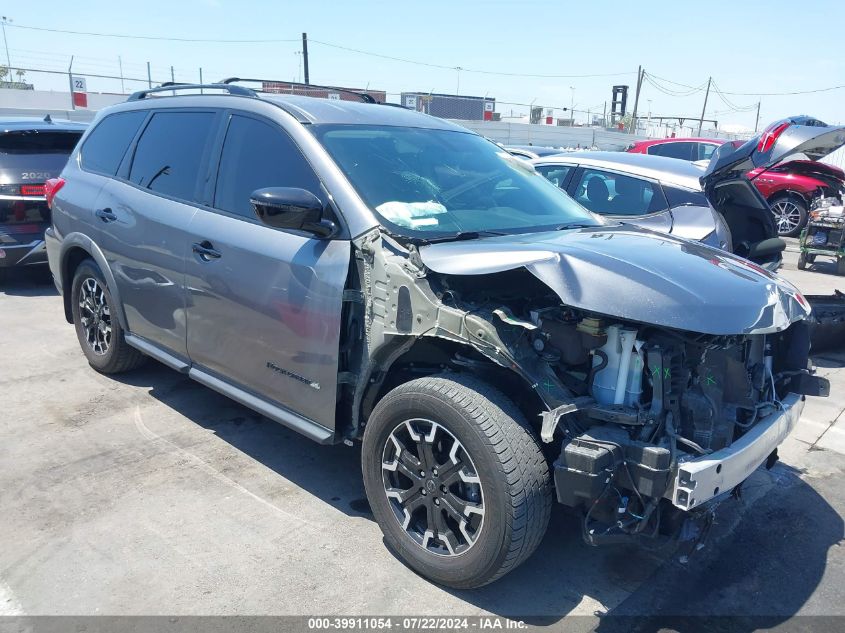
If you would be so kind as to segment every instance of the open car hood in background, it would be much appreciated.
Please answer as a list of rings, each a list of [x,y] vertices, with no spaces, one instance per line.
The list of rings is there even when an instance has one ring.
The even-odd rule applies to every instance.
[[[738,177],[739,175],[758,168],[768,169],[793,157],[805,156],[815,162],[845,145],[845,127],[822,126],[818,120],[802,116],[782,120],[769,125],[764,132],[737,148],[730,143],[725,143],[716,149],[705,172],[700,179],[704,189],[712,188],[720,182]],[[767,143],[767,135],[777,134],[776,140],[772,143]],[[777,135],[779,126],[785,127]]]
[[[419,253],[424,265],[436,273],[451,275],[486,275],[524,267],[550,288],[565,305],[617,318],[687,331],[719,335],[752,334],[784,330],[793,322],[807,317],[810,309],[803,297],[792,285],[749,261],[698,243],[625,225],[618,225],[437,243],[419,247]]]

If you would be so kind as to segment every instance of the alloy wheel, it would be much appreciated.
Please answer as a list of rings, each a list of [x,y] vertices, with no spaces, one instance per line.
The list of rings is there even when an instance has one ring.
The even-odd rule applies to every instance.
[[[397,521],[411,538],[426,551],[440,556],[456,556],[464,553],[474,545],[482,530],[485,510],[482,485],[470,455],[458,439],[442,425],[426,419],[410,419],[397,425],[386,440],[382,458],[382,476],[385,492]]]
[[[112,330],[110,309],[107,302],[104,289],[98,281],[91,277],[87,277],[80,286],[79,303],[80,322],[85,334],[86,341],[90,349],[97,355],[105,355],[108,351],[111,344]]]
[[[801,222],[802,218],[802,210],[794,201],[787,199],[783,199],[775,202],[771,205],[772,212],[774,216],[778,234],[783,235],[789,233],[797,229]]]

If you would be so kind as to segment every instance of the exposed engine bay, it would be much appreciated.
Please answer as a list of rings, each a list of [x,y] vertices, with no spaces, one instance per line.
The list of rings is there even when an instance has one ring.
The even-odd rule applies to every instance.
[[[359,378],[352,409],[367,415],[368,403],[391,384],[390,375],[402,364],[409,373],[427,373],[448,370],[472,372],[506,393],[536,426],[553,469],[557,501],[581,513],[586,542],[598,544],[680,530],[678,516],[707,511],[710,500],[729,493],[763,462],[776,460],[776,446],[788,433],[801,410],[803,394],[825,395],[825,382],[808,372],[809,332],[806,322],[798,319],[782,331],[731,335],[704,334],[612,317],[562,304],[559,294],[523,267],[487,274],[441,274],[425,268],[413,246],[408,249],[376,235],[361,245],[358,280],[364,297],[370,296],[358,318],[365,322],[367,353],[350,355],[351,372]],[[449,345],[420,346],[419,341],[434,338]],[[355,357],[370,359],[370,367],[354,367]],[[727,488],[706,486],[741,476]],[[770,444],[764,455],[750,454]]]
[[[763,419],[782,408],[781,400],[790,392],[805,392],[809,343],[807,324],[800,321],[782,333],[730,337],[691,334],[642,324],[627,323],[559,305],[555,294],[528,294],[525,282],[516,285],[494,278],[495,287],[518,287],[520,297],[505,297],[476,278],[471,286],[464,285],[467,279],[445,278],[443,283],[455,304],[478,315],[488,310],[490,319],[499,319],[502,335],[510,325],[514,335],[551,369],[567,393],[568,402],[542,413],[541,440],[562,446],[554,465],[558,502],[585,511],[585,537],[599,543],[600,537],[658,531],[656,512],[662,501],[687,511],[704,503],[687,490],[678,490],[675,498],[671,498],[673,472],[687,459],[708,455],[730,446]],[[497,299],[507,304],[490,309]]]

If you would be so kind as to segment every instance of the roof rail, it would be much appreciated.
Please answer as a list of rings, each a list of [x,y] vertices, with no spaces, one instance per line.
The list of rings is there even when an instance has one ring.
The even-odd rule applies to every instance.
[[[179,90],[200,89],[213,89],[222,90],[234,95],[256,97],[255,91],[241,86],[228,85],[223,83],[201,84],[197,84],[173,82],[165,82],[154,88],[150,88],[134,92],[129,97],[126,101],[135,101],[143,99],[152,94],[160,92],[167,92]]]
[[[294,87],[306,89],[313,89],[330,90],[355,96],[365,102],[374,104],[379,103],[376,99],[369,94],[360,92],[353,90],[331,86],[327,86],[311,84],[306,84],[282,80],[259,79],[231,77],[222,80],[217,83],[222,84],[229,85],[236,82],[267,83],[279,83]]]

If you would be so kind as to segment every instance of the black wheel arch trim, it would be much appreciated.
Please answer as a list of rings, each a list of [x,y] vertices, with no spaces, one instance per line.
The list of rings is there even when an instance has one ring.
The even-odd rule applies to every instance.
[[[83,233],[73,232],[62,237],[59,257],[65,316],[68,322],[72,323],[71,300],[71,292],[73,273],[68,267],[71,260],[71,254],[77,250],[82,250],[97,264],[104,278],[111,296],[115,304],[114,308],[120,325],[124,332],[129,332],[125,314],[115,279],[102,251],[92,239]]]
[[[389,390],[386,386],[389,382],[389,375],[403,364],[402,359],[418,346],[440,347],[446,354],[464,350],[469,355],[478,350],[468,343],[430,336],[399,335],[394,337],[373,352],[372,360],[361,370],[352,409],[351,437],[361,438],[366,421],[379,401]],[[545,399],[541,391],[537,390],[533,381],[515,368],[500,365],[490,358],[486,358],[492,371],[515,378],[515,382],[510,383],[510,389],[505,389],[496,380],[489,383],[515,401],[512,392],[518,392],[535,397],[538,410],[533,412],[538,423],[531,425],[539,431],[539,414],[541,410],[551,410],[557,405]],[[442,372],[443,368],[432,368],[431,376]],[[456,368],[458,373],[474,374],[464,368]],[[532,420],[532,416],[523,411],[527,419]]]

